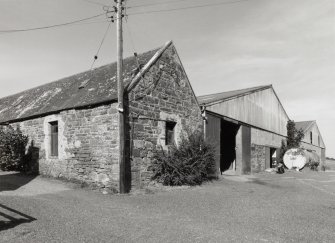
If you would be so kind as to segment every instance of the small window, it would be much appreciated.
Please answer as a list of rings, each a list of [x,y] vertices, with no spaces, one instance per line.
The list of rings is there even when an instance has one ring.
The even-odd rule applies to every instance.
[[[318,146],[320,146],[320,136],[318,134]]]
[[[167,121],[166,124],[166,145],[173,145],[174,143],[175,137],[174,130],[176,123],[171,121]]]
[[[311,131],[310,134],[310,143],[313,144],[313,135]]]
[[[58,122],[56,121],[54,122],[50,122],[50,155],[53,156],[58,156]]]

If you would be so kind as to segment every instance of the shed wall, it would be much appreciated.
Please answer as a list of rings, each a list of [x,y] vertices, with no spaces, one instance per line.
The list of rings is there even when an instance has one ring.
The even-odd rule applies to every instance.
[[[319,147],[325,148],[325,145],[323,140],[321,136],[321,134],[315,122],[310,128],[305,131],[305,135],[302,141],[305,141],[303,142],[311,144],[313,145]],[[312,143],[311,143],[310,136],[310,132],[312,132]],[[320,140],[320,145],[319,143]]]
[[[286,140],[286,137],[280,135],[265,131],[256,128],[252,128],[251,131],[252,135],[251,136],[251,143],[253,144],[266,146],[276,148],[280,148],[282,140]]]
[[[217,174],[221,173],[220,172],[221,152],[221,118],[214,116],[210,114],[207,114],[206,129],[206,138],[208,142],[212,144],[215,148],[215,158],[216,162]]]
[[[324,157],[323,154],[325,150],[326,149],[320,148],[322,147],[315,146],[311,144],[304,142],[302,142],[300,147],[305,149],[308,150],[314,151],[319,157],[319,158],[324,160],[322,160],[324,163],[325,159],[325,155]]]
[[[286,126],[288,118],[284,110],[279,101],[272,88],[256,92],[240,97],[235,98],[219,103],[207,106],[207,110],[211,111],[218,114],[232,118],[250,125],[258,127],[281,135],[286,136],[287,132]]]

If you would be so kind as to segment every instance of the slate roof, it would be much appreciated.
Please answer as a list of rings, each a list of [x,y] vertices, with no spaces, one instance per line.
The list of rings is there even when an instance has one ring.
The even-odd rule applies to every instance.
[[[301,128],[305,133],[307,129],[315,123],[315,121],[301,121],[299,122],[295,122],[295,125],[296,129],[300,130]]]
[[[56,113],[59,111],[96,105],[110,102],[117,101],[116,63],[112,63],[107,65],[99,67],[91,71],[87,71],[49,83],[9,96],[0,99],[0,123],[3,123],[26,119],[32,117],[36,117],[42,115]],[[124,59],[123,66],[124,70],[123,74],[125,86],[130,83],[132,79],[138,72],[138,66],[134,56]],[[155,49],[138,55],[139,63],[144,65],[148,63],[158,51],[166,48],[166,44],[164,47]]]
[[[264,90],[270,88],[272,88],[272,85],[268,85],[266,86],[260,86],[249,88],[231,91],[224,92],[213,94],[205,95],[197,97],[198,101],[200,105],[207,105],[218,101],[222,101],[230,99],[235,98],[253,93],[259,91]]]

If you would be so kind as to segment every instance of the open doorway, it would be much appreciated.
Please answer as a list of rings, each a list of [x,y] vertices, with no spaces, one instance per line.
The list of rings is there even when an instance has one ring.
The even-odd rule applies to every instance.
[[[275,148],[270,148],[270,157],[271,155],[270,162],[270,168],[274,168],[276,167],[278,162],[277,159],[277,149]]]
[[[277,149],[275,148],[270,147],[266,147],[265,162],[265,169],[270,168],[275,168],[277,164]]]
[[[236,136],[239,129],[240,125],[222,119],[221,122],[221,150],[220,169],[221,173],[227,170],[230,170],[235,169],[236,153]]]

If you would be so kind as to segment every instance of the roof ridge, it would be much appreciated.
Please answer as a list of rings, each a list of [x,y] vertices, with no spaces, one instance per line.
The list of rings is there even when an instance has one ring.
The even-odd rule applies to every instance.
[[[302,129],[304,133],[314,124],[316,124],[316,120],[309,120],[307,121],[300,121],[296,122],[295,120],[295,124],[301,127],[298,128],[301,129]]]
[[[200,98],[211,95],[217,95],[225,93],[232,92],[240,91],[250,89],[257,89],[253,91],[255,91],[259,89],[268,88],[272,87],[272,84],[269,85],[257,86],[256,86],[248,88],[239,89],[226,91],[222,92],[214,93],[198,96],[196,97]]]
[[[301,122],[299,123],[306,122],[316,122],[316,120],[307,120],[305,121],[295,121],[295,123]]]

